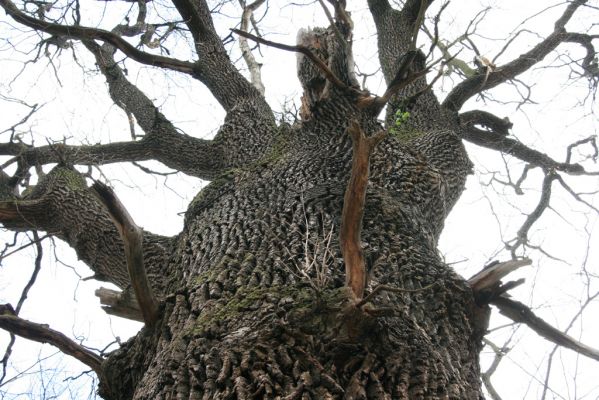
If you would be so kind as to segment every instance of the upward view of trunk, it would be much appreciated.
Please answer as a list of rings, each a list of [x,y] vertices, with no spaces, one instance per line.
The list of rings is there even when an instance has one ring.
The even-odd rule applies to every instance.
[[[74,166],[154,159],[184,173],[212,181],[192,201],[185,214],[184,230],[173,238],[142,232],[143,267],[158,303],[157,321],[148,321],[138,334],[97,364],[100,396],[109,400],[154,399],[483,399],[479,358],[489,307],[477,306],[471,286],[442,261],[436,246],[445,220],[461,194],[472,167],[461,140],[466,135],[480,139],[474,125],[490,127],[487,134],[499,137],[491,146],[503,146],[504,135],[493,133],[507,123],[487,113],[459,115],[462,104],[484,88],[496,86],[529,68],[564,40],[561,30],[581,1],[571,3],[552,35],[539,46],[500,71],[480,69],[462,83],[440,104],[426,77],[431,62],[414,44],[429,1],[407,0],[400,11],[384,0],[367,1],[378,33],[379,58],[388,89],[381,98],[361,90],[354,75],[351,42],[351,22],[343,1],[331,1],[335,14],[332,26],[301,31],[298,37],[298,76],[303,89],[301,121],[278,124],[262,93],[234,68],[212,23],[210,9],[204,0],[172,0],[193,39],[197,61],[190,62],[144,53],[121,38],[143,33],[144,2],[139,2],[140,16],[137,25],[119,26],[111,31],[41,22],[8,0],[0,0],[0,4],[15,21],[54,36],[78,39],[93,54],[114,102],[132,117],[146,134],[138,140],[101,145],[79,146],[59,145],[25,148],[14,142],[2,147],[3,154],[19,155],[16,176],[0,176],[0,221],[8,230],[43,230],[68,242],[95,273],[95,279],[112,282],[133,297],[126,231],[105,207]],[[205,84],[228,115],[213,141],[183,135],[127,77],[115,56],[117,49],[136,61],[191,75]],[[355,126],[369,139],[383,130],[385,137],[372,151],[358,247],[366,268],[365,298],[348,287],[341,234],[346,197],[354,153],[350,126]],[[58,163],[33,189],[18,196],[12,189],[30,167]],[[554,170],[574,168],[574,164],[555,164]],[[552,163],[552,159],[538,158],[537,164]],[[378,118],[387,104],[385,122]]]
[[[247,167],[232,170],[199,193],[186,212],[184,232],[172,242],[172,256],[167,259],[168,283],[162,321],[154,329],[146,329],[107,360],[106,379],[112,392],[102,392],[108,398],[215,398],[377,398],[400,399],[431,398],[481,399],[478,360],[481,338],[475,327],[472,292],[465,282],[440,260],[435,244],[447,213],[460,193],[470,164],[451,124],[442,129],[421,131],[419,138],[407,143],[392,137],[380,144],[373,156],[362,234],[369,271],[369,288],[383,284],[407,290],[399,293],[382,293],[358,310],[344,285],[344,268],[337,238],[351,158],[351,140],[346,132],[348,121],[360,113],[334,96],[330,103],[319,106],[317,119],[298,126],[273,127],[277,141],[261,160]],[[316,263],[309,272],[305,265],[312,261]]]
[[[164,398],[223,399],[227,398],[346,399],[372,398],[403,399],[430,398],[481,399],[478,359],[482,339],[475,323],[472,290],[438,256],[437,243],[445,218],[462,191],[471,164],[457,135],[458,123],[443,115],[433,95],[423,96],[411,110],[411,116],[401,131],[412,139],[391,135],[373,151],[361,240],[367,260],[369,289],[385,284],[405,291],[382,293],[358,309],[344,283],[345,271],[338,241],[344,195],[351,169],[352,143],[347,131],[350,121],[358,120],[369,136],[381,128],[374,115],[355,106],[355,101],[333,86],[328,94],[313,94],[306,120],[293,126],[271,124],[246,134],[274,138],[257,160],[226,171],[198,194],[185,214],[185,229],[174,241],[167,261],[168,280],[163,318],[155,328],[145,330],[106,360],[106,398]],[[237,110],[242,126],[252,126],[251,110],[241,105]],[[306,90],[316,90],[308,68],[299,67]],[[321,31],[320,35],[332,35],[332,31]],[[343,51],[334,57],[347,57]]]

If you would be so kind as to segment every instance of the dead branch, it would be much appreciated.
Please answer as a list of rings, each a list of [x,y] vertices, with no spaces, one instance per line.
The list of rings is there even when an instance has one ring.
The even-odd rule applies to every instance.
[[[95,291],[95,295],[99,298],[102,305],[102,309],[108,314],[127,319],[143,322],[145,321],[141,312],[139,304],[135,298],[131,296],[127,290],[122,292],[101,287]]]
[[[131,283],[143,316],[144,322],[151,326],[155,324],[160,317],[159,312],[158,303],[153,293],[147,277],[144,265],[142,243],[143,236],[142,229],[137,226],[125,208],[116,196],[114,192],[107,186],[99,182],[95,182],[91,188],[100,201],[107,209],[123,241]]]
[[[519,260],[510,260],[505,262],[493,263],[487,266],[482,270],[470,278],[468,281],[474,292],[476,292],[490,288],[500,283],[501,279],[521,267],[531,265],[532,261],[526,258]]]
[[[357,121],[353,120],[349,124],[348,132],[352,139],[353,151],[351,175],[345,192],[340,231],[340,243],[346,269],[346,285],[351,288],[352,292],[357,300],[362,299],[366,284],[366,266],[361,241],[361,233],[366,194],[369,176],[369,166],[370,156],[375,147],[386,137],[386,133],[381,131],[368,138]]]
[[[58,348],[64,353],[77,359],[89,367],[100,376],[102,376],[102,365],[103,359],[99,356],[70,339],[63,334],[48,327],[48,325],[35,323],[20,318],[10,310],[13,308],[8,304],[0,305],[0,328],[4,329],[13,334],[41,343],[48,343]]]
[[[239,44],[244,60],[248,67],[250,74],[250,79],[253,86],[264,96],[265,91],[265,87],[262,82],[261,73],[261,65],[256,60],[251,50],[246,37],[240,35]],[[254,11],[258,9],[266,0],[257,0],[246,6],[244,1],[240,0],[243,10],[241,18],[240,31],[249,32],[249,27]]]
[[[599,350],[594,349],[578,341],[555,328],[534,314],[530,308],[519,302],[508,298],[504,296],[501,296],[490,302],[499,309],[500,313],[516,322],[525,324],[540,336],[558,345],[565,347],[590,358],[599,361]]]

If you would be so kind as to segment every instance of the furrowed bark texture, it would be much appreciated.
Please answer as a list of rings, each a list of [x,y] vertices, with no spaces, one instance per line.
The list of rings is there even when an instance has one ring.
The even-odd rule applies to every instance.
[[[471,166],[459,137],[458,115],[445,116],[432,92],[424,92],[410,108],[410,118],[372,153],[360,239],[368,274],[366,294],[381,284],[407,291],[381,291],[360,308],[345,285],[345,267],[339,241],[344,194],[352,168],[352,141],[347,132],[350,121],[356,120],[368,138],[383,128],[373,115],[358,108],[356,96],[333,85],[305,57],[299,59],[299,74],[304,92],[304,120],[294,125],[275,125],[269,109],[256,90],[233,69],[211,24],[205,1],[175,0],[175,5],[195,37],[199,74],[229,114],[213,144],[199,143],[200,157],[206,156],[207,146],[218,145],[218,165],[203,160],[196,173],[214,179],[188,206],[183,232],[171,239],[144,233],[144,262],[153,291],[159,300],[161,317],[110,355],[102,364],[101,394],[105,399],[482,399],[478,354],[481,348],[481,327],[476,325],[478,311],[469,285],[440,259],[436,245],[446,217],[460,195]],[[8,229],[43,229],[66,240],[100,277],[127,289],[129,285],[122,243],[110,217],[93,196],[82,177],[72,169],[59,165],[27,197],[0,202],[0,219]],[[381,62],[388,83],[396,74],[402,52],[408,52],[418,1],[409,1],[403,14],[392,10],[385,0],[368,1],[377,24]],[[334,29],[316,29],[301,35],[302,44],[308,45],[347,86],[354,86],[350,53],[334,39]],[[154,117],[151,101],[129,105],[117,89],[128,86],[117,69],[106,47],[95,52],[115,100],[142,121],[147,110]],[[178,151],[163,140],[175,134],[168,123],[143,125],[145,142],[160,141],[161,158],[174,160]],[[423,78],[397,95],[390,108],[427,86]],[[143,101],[142,94],[131,90],[128,94]]]
[[[277,132],[278,142],[261,162],[228,172],[200,192],[187,211],[184,232],[180,235],[167,270],[174,273],[162,320],[153,330],[147,328],[108,359],[104,366],[114,392],[102,394],[113,399],[195,398],[299,398],[480,399],[478,356],[480,341],[472,322],[474,305],[470,288],[437,256],[436,243],[446,215],[461,191],[470,166],[461,143],[451,129],[427,132],[407,143],[393,137],[379,145],[371,160],[371,174],[361,235],[370,270],[370,289],[380,283],[408,289],[424,289],[413,293],[382,293],[362,310],[356,310],[344,285],[344,267],[338,241],[343,196],[351,167],[352,143],[346,132],[349,119],[358,112],[351,104],[338,97],[320,103],[314,112],[318,117],[295,127],[280,126]],[[321,260],[331,281],[319,291],[300,273],[307,258]],[[325,233],[332,227],[337,234],[330,246],[334,256],[325,258]],[[361,122],[370,135],[378,128],[372,120]],[[305,271],[316,281],[315,271]]]

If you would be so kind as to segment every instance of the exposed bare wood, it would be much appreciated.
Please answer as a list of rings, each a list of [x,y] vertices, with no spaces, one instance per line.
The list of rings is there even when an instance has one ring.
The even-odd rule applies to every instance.
[[[361,241],[361,231],[370,167],[370,156],[375,147],[386,137],[386,133],[381,131],[368,138],[357,121],[353,120],[348,128],[348,132],[352,139],[353,151],[351,175],[345,192],[340,233],[340,242],[346,270],[346,284],[351,290],[357,300],[362,299],[364,292],[367,278],[365,261]]]
[[[21,337],[42,343],[48,343],[58,348],[64,353],[77,359],[88,366],[101,377],[103,375],[102,366],[103,359],[96,354],[73,341],[60,332],[50,329],[48,325],[35,323],[23,319],[10,312],[11,308],[9,304],[4,304],[0,306],[0,328]]]
[[[95,291],[95,295],[99,298],[105,312],[109,314],[123,318],[144,322],[144,319],[140,309],[139,304],[135,298],[130,295],[127,291],[122,292],[101,287]]]
[[[99,182],[95,182],[92,189],[108,211],[123,240],[127,262],[128,269],[131,280],[131,284],[143,316],[144,322],[149,325],[155,324],[160,317],[159,312],[158,303],[153,293],[146,274],[144,266],[142,243],[143,238],[142,229],[137,226],[125,208],[111,189],[107,186]]]
[[[240,35],[239,44],[243,57],[248,67],[250,74],[250,79],[253,86],[264,96],[265,88],[261,76],[261,65],[256,60],[251,50],[246,37]],[[266,0],[257,0],[246,6],[244,1],[241,1],[243,12],[241,18],[240,31],[249,32],[249,27],[254,11],[258,9]]]
[[[599,350],[590,347],[565,334],[549,324],[534,314],[530,308],[519,302],[508,298],[504,296],[499,297],[490,303],[497,307],[502,314],[516,322],[525,324],[539,335],[551,342],[570,349],[595,360],[599,361]]]
[[[532,264],[532,260],[526,258],[519,260],[511,260],[504,262],[493,263],[488,266],[470,278],[468,282],[474,291],[480,291],[491,287],[499,283],[501,279],[519,268]]]

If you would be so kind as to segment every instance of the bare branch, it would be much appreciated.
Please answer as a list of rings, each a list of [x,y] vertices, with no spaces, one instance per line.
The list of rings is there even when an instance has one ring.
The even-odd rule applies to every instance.
[[[567,146],[567,150],[566,163],[571,163],[572,151],[573,149],[584,144],[589,143],[592,147],[594,151],[590,158],[596,162],[599,156],[599,149],[596,142],[596,135],[593,135],[587,138],[579,140]]]
[[[244,59],[250,72],[251,83],[263,96],[265,92],[265,88],[262,82],[260,69],[262,65],[258,63],[253,55],[247,40],[244,36],[240,36],[239,41],[239,45]],[[240,31],[249,32],[249,27],[254,11],[258,9],[266,0],[257,0],[246,6],[244,1],[240,0],[243,10],[241,20]]]
[[[205,0],[172,0],[174,5],[189,29],[194,41],[195,49],[198,55],[197,68],[201,75],[201,80],[207,87],[227,112],[232,110],[242,104],[247,109],[266,119],[272,119],[272,111],[261,94],[256,89],[236,68],[231,61],[221,39],[215,29],[210,8]]]
[[[461,132],[461,137],[471,142],[480,146],[500,151],[503,153],[511,155],[532,165],[540,167],[547,170],[553,169],[575,175],[593,174],[586,171],[580,164],[562,163],[554,160],[542,152],[533,149],[516,140],[507,137],[508,131],[512,125],[508,119],[502,119],[488,112],[476,110],[467,112],[460,114],[460,122],[464,128]],[[482,126],[485,130],[476,127],[477,125]]]
[[[48,343],[58,348],[64,353],[77,359],[89,367],[101,377],[103,374],[102,365],[103,359],[99,356],[70,339],[60,332],[50,329],[48,325],[35,323],[20,318],[11,312],[10,304],[0,305],[0,328],[19,336],[41,343]]]
[[[512,79],[531,68],[535,64],[543,59],[561,43],[567,40],[571,35],[565,31],[565,26],[575,12],[579,7],[587,2],[587,0],[573,0],[568,6],[556,23],[554,31],[544,40],[538,44],[531,50],[512,61],[504,65],[499,66],[494,70],[488,73],[480,73],[464,80],[453,89],[446,98],[442,105],[447,108],[453,111],[459,111],[467,100],[481,91],[490,89]]]
[[[148,53],[141,51],[118,35],[105,30],[87,27],[56,24],[32,17],[20,11],[12,1],[8,0],[0,0],[0,4],[9,15],[16,21],[33,29],[45,32],[52,35],[83,40],[100,40],[109,43],[121,51],[129,57],[143,64],[164,68],[192,75],[198,74],[194,63],[190,62]]]
[[[128,269],[134,291],[144,319],[145,323],[151,326],[157,322],[160,316],[158,303],[149,284],[144,265],[142,242],[143,238],[142,229],[137,226],[123,205],[111,189],[107,186],[99,182],[95,182],[92,186],[92,189],[107,209],[123,240]]]
[[[32,166],[53,163],[64,163],[72,165],[99,165],[122,162],[144,161],[153,159],[161,162],[171,168],[192,176],[197,176],[204,179],[212,179],[220,174],[225,167],[223,164],[222,149],[211,141],[199,139],[180,133],[163,129],[158,134],[146,136],[140,141],[119,142],[93,145],[76,145],[54,144],[46,146],[34,147],[18,143],[0,143],[0,155],[15,157],[4,166],[13,163],[18,163],[25,171]]]
[[[529,307],[517,301],[508,298],[504,296],[499,297],[490,302],[497,307],[502,314],[516,322],[525,324],[539,335],[549,341],[577,352],[578,353],[593,359],[599,361],[599,351],[583,344],[553,327],[543,320],[535,315]]]

